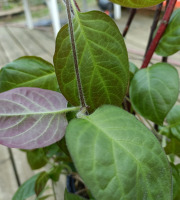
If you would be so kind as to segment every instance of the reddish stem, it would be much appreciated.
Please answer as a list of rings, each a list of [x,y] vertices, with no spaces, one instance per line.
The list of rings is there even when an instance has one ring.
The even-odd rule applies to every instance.
[[[169,4],[166,10],[163,18],[161,23],[155,36],[147,52],[143,63],[141,67],[142,68],[146,68],[148,65],[157,46],[164,32],[165,31],[169,21],[171,15],[173,11],[177,0],[170,0]]]
[[[123,37],[125,37],[127,33],[132,22],[137,10],[135,9],[131,9],[130,15],[127,22],[126,26],[123,32]]]

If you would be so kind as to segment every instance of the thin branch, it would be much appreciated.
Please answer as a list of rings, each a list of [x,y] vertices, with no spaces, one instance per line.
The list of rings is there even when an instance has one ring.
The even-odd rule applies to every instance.
[[[76,47],[75,42],[73,26],[72,22],[71,11],[70,1],[68,0],[66,0],[66,5],[68,18],[70,34],[71,43],[73,55],[75,71],[76,76],[77,80],[77,84],[79,96],[80,101],[82,108],[85,107],[86,107],[86,105],[85,101],[82,87],[81,82],[79,70],[78,63]]]
[[[125,37],[129,29],[132,22],[137,11],[137,9],[131,9],[130,15],[127,22],[126,26],[123,32],[123,37]]]
[[[78,5],[76,0],[73,0],[77,10],[80,12],[82,11],[80,10],[79,5]]]
[[[171,15],[173,11],[177,0],[170,0],[169,4],[166,10],[163,18],[161,23],[155,36],[151,43],[149,48],[146,54],[143,64],[142,64],[141,68],[146,68],[148,65],[157,46],[164,32],[165,31],[169,21]]]
[[[158,22],[159,22],[160,17],[163,4],[164,3],[159,3],[161,4],[157,5],[156,10],[154,17],[153,23],[151,27],[151,30],[148,42],[146,49],[145,56],[147,52],[152,41],[154,32],[156,30]]]

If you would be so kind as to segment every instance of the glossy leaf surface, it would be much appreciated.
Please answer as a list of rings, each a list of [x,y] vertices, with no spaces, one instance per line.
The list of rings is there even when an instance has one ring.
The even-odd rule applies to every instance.
[[[79,68],[83,90],[87,105],[90,106],[90,111],[91,111],[103,104],[112,104],[120,106],[126,93],[129,79],[129,68],[127,52],[122,36],[120,33],[118,28],[112,19],[104,13],[97,11],[93,11],[85,13],[76,13],[75,18],[73,23],[74,27],[75,39],[78,58]],[[80,105],[76,79],[69,35],[68,27],[66,24],[60,31],[56,40],[56,49],[54,57],[54,61],[55,69],[61,92],[72,105]]]
[[[167,28],[160,41],[158,46],[156,50],[156,53],[159,55],[164,56],[166,57],[171,55],[175,53],[180,50],[180,15],[180,7],[178,10],[174,11],[174,12],[171,18]]]
[[[63,96],[59,93],[53,91],[36,88],[17,88],[0,94],[0,144],[10,147],[25,149],[32,149],[47,146],[60,140],[63,136],[67,125],[67,121],[64,113],[68,111],[67,102]]]
[[[155,136],[141,123],[132,115],[120,108],[108,105],[110,106],[103,106],[98,109],[92,114],[81,119],[74,119],[69,124],[65,135],[68,147],[76,167],[80,175],[89,189],[90,189],[96,200],[118,200],[122,199],[129,200],[138,200],[142,199],[155,200],[171,200],[171,174],[169,164],[165,154]]]
[[[29,197],[33,196],[35,193],[35,183],[40,174],[37,174],[33,176],[21,185],[14,195],[12,199],[13,200],[24,200],[28,198]]]
[[[170,127],[171,132],[180,142],[180,105],[175,105],[172,109],[167,116],[167,118],[166,119]]]
[[[119,5],[126,7],[137,8],[150,7],[158,4],[164,1],[165,0],[110,0],[113,2],[117,4],[121,4]]]
[[[130,87],[130,96],[133,107],[136,111],[144,117],[158,124],[162,124],[163,121],[166,116],[175,103],[177,99],[179,91],[179,78],[177,70],[172,66],[166,63],[159,63],[153,65],[150,67],[141,70],[137,72],[131,82]]]
[[[25,56],[11,62],[1,69],[0,74],[0,92],[3,92],[14,88],[23,87],[35,87],[57,91],[58,89],[58,85],[54,70],[54,67],[48,62],[44,60],[39,57],[27,56]]]

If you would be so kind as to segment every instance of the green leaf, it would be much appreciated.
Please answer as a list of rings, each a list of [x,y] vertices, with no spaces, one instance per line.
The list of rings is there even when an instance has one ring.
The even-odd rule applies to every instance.
[[[166,154],[173,154],[179,157],[180,157],[180,141],[176,140],[178,139],[172,138],[170,142],[168,142],[166,148],[165,146],[165,150]]]
[[[56,166],[49,172],[49,176],[53,181],[57,182],[59,179],[60,174],[62,170],[62,166]]]
[[[50,158],[55,155],[59,152],[59,148],[57,144],[55,143],[51,145],[43,148],[44,151],[47,157]]]
[[[38,169],[46,165],[47,163],[47,159],[43,149],[41,148],[33,150],[30,151],[27,151],[27,159],[30,166],[32,170]]]
[[[77,195],[70,193],[66,190],[65,189],[64,196],[64,200],[85,200],[85,199]]]
[[[175,165],[171,163],[172,172],[173,180],[173,200],[179,200],[180,198],[180,175],[179,166],[177,165]]]
[[[44,196],[36,199],[38,200],[42,200],[49,199],[47,198],[54,196],[52,195],[48,195]]]
[[[41,172],[36,181],[35,186],[35,191],[37,196],[43,191],[47,183],[47,182],[49,179],[50,178],[48,173],[44,171],[45,172]]]
[[[166,119],[169,125],[169,127],[173,136],[175,136],[180,142],[180,105],[175,105],[172,109],[167,116],[167,118]]]
[[[164,56],[166,57],[171,55],[175,53],[180,50],[180,15],[180,9],[177,9],[173,14],[167,28],[160,41],[159,44],[156,49],[156,53],[159,55]]]
[[[137,66],[131,62],[129,62],[129,66],[130,76],[130,81],[131,81],[137,71],[139,70]]]
[[[1,69],[0,74],[0,92],[3,92],[14,88],[21,87],[35,87],[57,91],[58,89],[58,85],[57,80],[55,74],[53,65],[39,57],[27,56],[18,59],[6,65],[6,66]]]
[[[162,124],[164,119],[175,103],[177,99],[179,91],[179,78],[177,70],[172,66],[166,63],[157,63],[146,69],[142,69],[136,73],[130,84],[130,96],[133,107],[136,111],[144,117],[158,124]]]
[[[128,7],[137,8],[150,7],[158,4],[164,1],[165,0],[109,0],[113,2],[113,3],[120,4],[121,6]]]
[[[16,192],[12,199],[13,200],[24,200],[34,195],[35,193],[35,189],[34,191],[35,185],[35,183],[38,178],[40,174],[40,173],[33,176],[21,185],[17,191]]]
[[[120,106],[127,91],[129,76],[129,66],[126,47],[125,48],[124,40],[115,23],[110,17],[103,13],[98,11],[90,11],[92,12],[82,13],[77,12],[73,22],[76,46],[80,73],[83,90],[87,105],[90,106],[89,111],[92,111],[103,104],[112,104]],[[56,48],[54,58],[54,65],[60,89],[63,94],[72,105],[80,105],[76,79],[69,35],[68,27],[66,24],[60,31],[56,40]]]
[[[81,119],[75,119],[70,122],[66,130],[66,136],[67,145],[77,170],[94,197],[98,200],[118,200],[122,199],[129,200],[140,200],[144,199],[153,200],[172,200],[171,181],[171,176],[170,167],[165,154],[155,136],[141,123],[132,115],[120,108],[108,105],[110,106],[103,106],[98,109],[92,114]]]

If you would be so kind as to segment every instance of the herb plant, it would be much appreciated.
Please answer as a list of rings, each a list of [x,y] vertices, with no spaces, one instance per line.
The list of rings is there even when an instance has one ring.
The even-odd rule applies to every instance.
[[[51,162],[52,166],[51,170],[42,172],[34,176],[22,185],[14,195],[13,200],[25,199],[35,194],[37,199],[45,199],[50,196],[43,196],[44,189],[49,178],[54,182],[59,181],[59,176],[66,168],[67,174],[75,174],[81,177],[85,185],[89,199],[106,200],[180,200],[180,165],[175,165],[175,158],[180,156],[180,106],[176,103],[179,95],[179,76],[176,68],[169,64],[162,62],[151,65],[150,60],[155,50],[157,54],[166,57],[175,53],[180,50],[180,9],[176,10],[171,16],[176,0],[170,0],[161,23],[157,29],[146,53],[141,69],[137,68],[133,63],[129,63],[126,47],[122,36],[114,21],[104,13],[97,11],[82,13],[75,1],[66,0],[66,4],[69,23],[61,28],[57,37],[54,58],[54,66],[39,57],[22,57],[3,67],[0,72],[0,143],[8,147],[23,149],[27,154],[27,158],[32,169],[38,169]],[[114,0],[112,1],[126,7],[140,8],[160,4],[163,0],[125,0]],[[85,198],[70,193],[66,190],[64,196],[65,200],[80,200]],[[139,121],[143,117],[149,125],[149,129]]]

